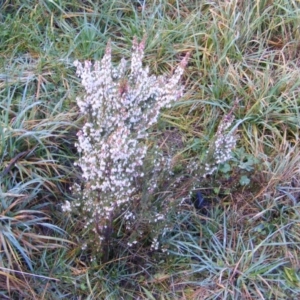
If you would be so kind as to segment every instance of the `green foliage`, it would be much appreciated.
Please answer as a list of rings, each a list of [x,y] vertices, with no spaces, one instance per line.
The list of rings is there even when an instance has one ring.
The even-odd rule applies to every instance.
[[[300,218],[299,131],[300,82],[299,75],[299,3],[295,0],[253,1],[189,1],[171,0],[127,1],[29,0],[5,0],[0,3],[0,234],[1,243],[0,298],[7,299],[199,299],[298,299],[300,294],[299,277],[299,222]],[[86,232],[80,216],[74,221],[61,212],[61,204],[70,199],[69,186],[75,182],[81,184],[80,175],[72,163],[79,158],[74,146],[77,131],[85,121],[77,111],[75,98],[81,94],[73,63],[74,59],[96,60],[102,57],[107,40],[111,39],[115,63],[128,54],[134,34],[140,39],[147,33],[147,42],[144,61],[155,75],[168,73],[181,59],[180,55],[189,51],[192,55],[184,76],[187,94],[173,108],[164,111],[162,121],[169,126],[153,127],[149,141],[150,146],[155,141],[174,166],[174,176],[162,179],[157,193],[148,195],[159,203],[164,200],[168,208],[168,230],[159,239],[169,253],[149,252],[149,243],[132,249],[119,243],[105,265],[98,259],[90,261],[91,253],[81,248],[85,242],[82,235],[92,235]],[[218,172],[205,179],[190,175],[190,161],[203,157],[216,132],[221,119],[230,111],[236,98],[240,102],[233,115],[239,124],[237,132],[239,139],[232,159],[218,168]],[[210,203],[206,212],[197,210],[189,202],[189,193],[195,186],[199,187],[206,201]]]
[[[235,177],[235,181],[239,182],[240,186],[248,186],[251,182],[251,174],[259,169],[259,160],[252,155],[245,152],[245,149],[243,147],[236,149],[233,158],[227,163],[221,165],[219,170],[222,174],[221,177],[228,179],[233,176]]]

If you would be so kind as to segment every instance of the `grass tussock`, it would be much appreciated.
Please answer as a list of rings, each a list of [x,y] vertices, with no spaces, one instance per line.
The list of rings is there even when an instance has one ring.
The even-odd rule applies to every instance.
[[[82,1],[72,0],[48,1],[14,1],[4,0],[0,6],[0,298],[9,299],[298,299],[300,294],[300,226],[300,196],[299,127],[300,85],[299,38],[300,6],[297,0],[251,1],[191,1],[169,0]],[[188,51],[191,55],[181,82],[185,85],[185,95],[169,109],[164,110],[158,123],[151,128],[147,145],[157,145],[164,156],[170,158],[173,176],[161,177],[157,189],[148,194],[146,185],[142,191],[139,200],[159,208],[164,207],[167,229],[156,236],[163,247],[156,251],[150,248],[153,240],[145,238],[138,245],[128,247],[122,218],[115,218],[110,243],[105,256],[90,244],[85,248],[87,241],[95,240],[95,232],[86,229],[82,215],[70,216],[60,209],[65,202],[75,200],[69,189],[74,183],[83,184],[80,169],[73,165],[80,158],[76,150],[77,133],[86,121],[77,108],[76,97],[83,97],[83,92],[73,66],[75,60],[101,60],[107,43],[111,39],[113,63],[118,63],[123,56],[129,59],[132,39],[135,35],[139,40],[146,36],[144,64],[150,66],[150,74],[171,74]],[[235,103],[233,126],[238,139],[230,160],[220,165],[211,176],[202,177],[190,167],[203,165],[222,119],[230,112]],[[150,238],[154,232],[144,214],[135,225]]]

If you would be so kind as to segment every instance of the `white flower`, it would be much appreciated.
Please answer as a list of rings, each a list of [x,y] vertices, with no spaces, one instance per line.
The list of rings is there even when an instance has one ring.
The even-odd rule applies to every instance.
[[[71,205],[69,201],[66,201],[65,204],[64,204],[61,206],[63,211],[66,212],[71,212]]]

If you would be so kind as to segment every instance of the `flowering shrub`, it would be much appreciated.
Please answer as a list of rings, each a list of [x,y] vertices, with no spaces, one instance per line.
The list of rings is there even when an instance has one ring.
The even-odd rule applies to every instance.
[[[158,185],[160,177],[170,170],[158,148],[147,146],[149,135],[149,128],[157,122],[161,109],[167,108],[183,95],[183,86],[179,83],[188,60],[188,53],[183,59],[171,76],[159,76],[149,75],[149,68],[142,65],[145,44],[145,40],[139,43],[134,38],[130,65],[123,57],[118,66],[114,67],[112,62],[110,41],[107,45],[104,56],[101,61],[91,62],[87,61],[83,64],[77,61],[73,62],[77,69],[77,73],[85,90],[83,98],[76,98],[81,114],[85,115],[85,123],[82,130],[78,132],[78,142],[76,146],[80,154],[80,158],[77,163],[82,172],[83,187],[75,184],[72,189],[76,195],[76,200],[71,203],[67,201],[63,206],[63,211],[77,211],[84,218],[85,228],[94,230],[103,252],[108,251],[107,247],[114,233],[116,220],[119,224],[118,234],[123,237],[127,235],[126,245],[133,246],[149,234],[153,249],[157,249],[159,245],[158,235],[165,235],[172,226],[165,219],[166,208],[163,203],[156,204],[152,196]],[[191,174],[196,170],[202,177],[214,172],[219,164],[223,163],[231,158],[231,152],[236,143],[236,136],[234,130],[228,132],[234,119],[233,112],[237,105],[237,100],[231,111],[221,120],[215,137],[209,147],[205,157],[204,163],[195,162],[189,166]],[[157,230],[153,225],[162,222],[161,231]],[[144,227],[147,223],[150,230]],[[93,246],[95,246],[95,239],[92,240]],[[84,250],[88,245],[83,244]]]
[[[183,92],[183,86],[179,83],[188,60],[188,54],[179,64],[172,76],[159,76],[149,75],[149,68],[141,66],[144,54],[145,40],[139,43],[134,38],[130,68],[124,58],[116,68],[112,65],[110,41],[107,45],[104,57],[94,63],[87,61],[83,64],[77,61],[73,62],[77,69],[77,73],[85,90],[84,97],[76,99],[80,111],[86,118],[84,126],[78,134],[78,142],[76,146],[81,156],[77,164],[81,168],[83,180],[85,184],[83,190],[78,186],[73,189],[81,195],[72,203],[67,202],[62,208],[67,212],[79,207],[85,217],[86,227],[93,226],[101,241],[107,241],[112,233],[112,222],[117,218],[121,218],[128,230],[135,219],[143,181],[145,177],[144,170],[145,161],[148,154],[147,140],[149,128],[157,122],[160,111],[181,97]],[[157,174],[163,167],[161,156],[157,152],[153,168]],[[161,219],[162,215],[154,211],[153,222]],[[151,185],[155,185],[154,175],[150,178]],[[136,243],[136,239],[131,239],[128,245]]]

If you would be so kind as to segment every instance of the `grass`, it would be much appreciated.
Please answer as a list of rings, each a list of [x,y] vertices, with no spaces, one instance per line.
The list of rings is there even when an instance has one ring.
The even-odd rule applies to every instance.
[[[69,0],[47,1],[6,1],[0,4],[0,243],[0,297],[6,299],[293,299],[300,296],[300,206],[299,117],[300,95],[299,34],[300,6],[297,0],[247,1],[184,1],[176,0],[122,1],[85,1]],[[160,238],[168,252],[150,251],[147,242],[135,248],[129,248],[122,244],[108,255],[108,260],[102,264],[99,257],[91,262],[93,249],[82,250],[86,237],[93,239],[92,233],[85,232],[80,216],[76,219],[67,216],[60,210],[64,201],[73,199],[68,188],[75,182],[80,182],[80,171],[73,166],[78,157],[75,146],[76,134],[83,122],[76,105],[76,98],[82,91],[72,63],[76,59],[101,59],[107,42],[111,38],[116,62],[123,56],[128,57],[133,36],[142,37],[146,32],[147,38],[145,62],[154,74],[169,73],[186,52],[191,52],[191,59],[185,73],[186,95],[171,109],[163,112],[161,120],[153,130],[153,136],[165,153],[171,155],[175,174],[174,185],[162,183],[161,191],[153,197],[171,204],[168,218],[169,232]],[[201,159],[213,138],[222,116],[229,112],[236,98],[240,102],[235,114],[239,140],[233,159],[207,179],[188,175],[189,161]],[[181,206],[177,205],[195,189],[201,191],[210,205],[204,210],[198,210],[187,200]]]

